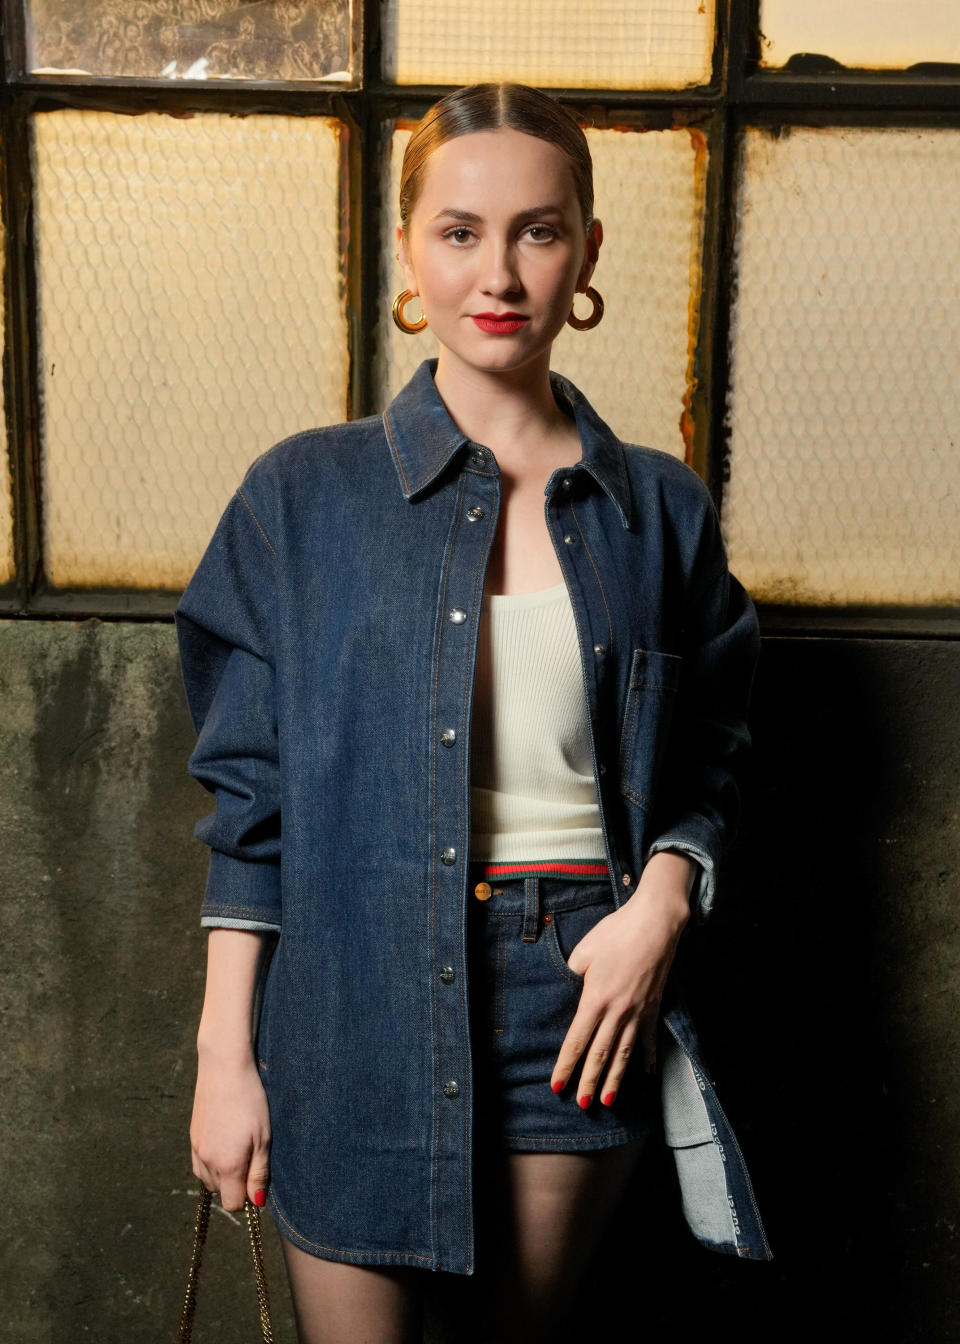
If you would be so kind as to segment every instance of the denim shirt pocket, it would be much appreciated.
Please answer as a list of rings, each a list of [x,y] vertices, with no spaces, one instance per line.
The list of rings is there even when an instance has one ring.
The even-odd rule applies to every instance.
[[[634,648],[619,747],[621,793],[646,812],[651,809],[659,771],[666,749],[679,682],[682,656],[664,652]]]

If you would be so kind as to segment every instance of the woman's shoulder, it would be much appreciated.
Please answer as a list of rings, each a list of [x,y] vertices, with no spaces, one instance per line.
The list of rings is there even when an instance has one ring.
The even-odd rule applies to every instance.
[[[377,480],[387,456],[383,449],[382,415],[372,415],[350,421],[301,429],[276,442],[255,457],[246,468],[234,496],[238,504],[249,511],[268,535],[276,539],[293,518],[309,516],[314,501],[322,500],[328,509],[339,498],[378,488]]]
[[[270,446],[253,459],[246,470],[245,480],[281,480],[293,474],[302,480],[305,469],[320,468],[346,455],[351,457],[356,468],[356,453],[367,443],[381,441],[383,436],[382,415],[378,414],[344,422],[311,427],[294,432]]]
[[[689,506],[703,508],[712,506],[712,498],[707,486],[697,471],[681,458],[665,450],[621,440],[625,463],[634,488],[643,491],[648,491],[658,486],[665,495]]]

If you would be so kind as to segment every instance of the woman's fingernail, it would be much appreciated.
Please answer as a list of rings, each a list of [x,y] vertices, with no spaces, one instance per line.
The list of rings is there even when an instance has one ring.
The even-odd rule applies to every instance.
[[[603,1096],[602,1100],[604,1105],[610,1106],[613,1102],[615,1098],[615,1092],[611,1091]]]
[[[565,1085],[566,1079],[555,1081],[552,1085],[552,1089],[554,1093],[558,1093],[562,1090]]]
[[[258,1189],[254,1195],[254,1202],[259,1207],[264,1207],[266,1200],[266,1193],[265,1189]]]
[[[590,1105],[592,1098],[592,1094],[586,1094],[580,1098],[578,1103],[581,1108],[585,1109]]]

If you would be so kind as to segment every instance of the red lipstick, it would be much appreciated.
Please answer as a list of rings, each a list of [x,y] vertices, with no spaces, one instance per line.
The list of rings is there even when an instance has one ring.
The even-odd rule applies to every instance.
[[[509,334],[520,330],[528,319],[526,316],[513,312],[500,313],[502,314],[484,313],[472,315],[472,319],[480,329],[490,334]]]

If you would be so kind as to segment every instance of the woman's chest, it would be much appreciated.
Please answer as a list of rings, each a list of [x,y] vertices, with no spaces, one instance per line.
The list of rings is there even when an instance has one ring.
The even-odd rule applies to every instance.
[[[545,506],[544,479],[502,484],[498,523],[492,541],[485,583],[485,593],[494,595],[526,593],[553,587],[564,579],[554,542],[549,531]]]

